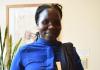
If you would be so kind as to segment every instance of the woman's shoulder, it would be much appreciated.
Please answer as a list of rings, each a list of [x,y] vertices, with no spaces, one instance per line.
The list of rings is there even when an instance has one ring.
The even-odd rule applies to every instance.
[[[29,44],[24,44],[18,49],[21,51],[23,51],[31,49],[34,47],[35,47],[37,46],[33,43],[27,43]]]

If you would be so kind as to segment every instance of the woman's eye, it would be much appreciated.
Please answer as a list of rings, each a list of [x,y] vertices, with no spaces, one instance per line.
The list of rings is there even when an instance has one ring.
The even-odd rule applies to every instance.
[[[53,21],[53,24],[57,26],[58,26],[62,23],[58,20],[54,20],[56,21]]]
[[[52,25],[56,26],[60,26],[61,24],[60,20],[50,20],[52,21],[45,19],[47,20],[45,20],[41,23],[44,25],[48,25],[50,21],[52,24]]]
[[[49,20],[44,20],[43,23],[45,25],[47,25],[49,22]]]

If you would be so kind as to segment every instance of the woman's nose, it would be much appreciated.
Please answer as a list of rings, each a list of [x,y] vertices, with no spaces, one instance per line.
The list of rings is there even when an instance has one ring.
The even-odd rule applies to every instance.
[[[55,29],[55,25],[54,27],[53,23],[49,22],[48,28],[51,29]]]

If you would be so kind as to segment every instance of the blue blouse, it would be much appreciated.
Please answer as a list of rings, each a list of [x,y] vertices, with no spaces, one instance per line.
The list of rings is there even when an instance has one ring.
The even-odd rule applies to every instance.
[[[10,70],[56,70],[56,61],[59,61],[60,57],[59,53],[60,55],[60,47],[59,46],[61,43],[57,41],[55,44],[52,44],[45,40],[41,38],[38,39],[38,40],[33,43],[25,45],[26,46],[21,47],[17,53],[12,61],[11,67]]]

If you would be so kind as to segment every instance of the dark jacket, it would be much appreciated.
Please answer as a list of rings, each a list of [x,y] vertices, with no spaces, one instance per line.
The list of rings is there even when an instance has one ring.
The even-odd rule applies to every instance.
[[[72,43],[65,43],[63,44],[62,44],[61,48],[62,46],[61,51],[61,64],[62,70],[84,70],[82,65],[81,62],[80,58],[77,53],[75,47],[74,48]]]

